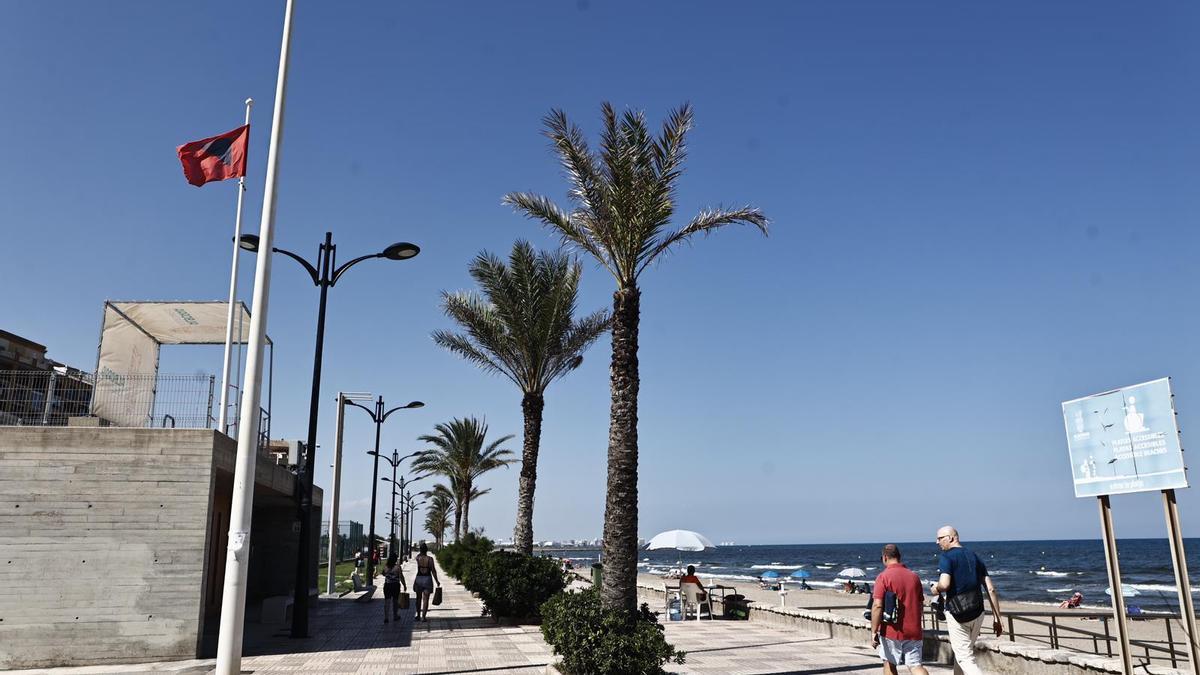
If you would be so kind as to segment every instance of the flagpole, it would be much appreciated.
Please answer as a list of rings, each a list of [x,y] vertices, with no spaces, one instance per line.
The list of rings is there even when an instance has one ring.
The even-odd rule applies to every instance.
[[[239,411],[238,441],[234,475],[215,674],[220,675],[240,675],[252,517],[256,459],[258,454],[263,355],[267,321],[279,157],[283,129],[293,9],[293,0],[286,0],[280,56],[260,224],[259,241],[249,335],[243,403]]]
[[[218,428],[222,433],[228,433],[227,419],[229,383],[231,371],[231,354],[233,339],[233,325],[237,290],[238,266],[245,186],[245,175],[239,178],[236,216],[235,221],[235,233],[233,239],[233,252],[227,316],[227,321],[222,372],[222,387],[220,401]],[[249,126],[253,99],[248,97],[245,101],[245,124]],[[238,339],[240,344],[243,336],[239,332]]]

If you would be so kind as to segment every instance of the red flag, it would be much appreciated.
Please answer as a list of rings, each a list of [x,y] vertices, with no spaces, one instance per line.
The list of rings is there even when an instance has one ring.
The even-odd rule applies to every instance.
[[[187,182],[200,187],[207,182],[241,177],[245,175],[246,159],[248,146],[249,124],[220,135],[184,144],[176,148]]]

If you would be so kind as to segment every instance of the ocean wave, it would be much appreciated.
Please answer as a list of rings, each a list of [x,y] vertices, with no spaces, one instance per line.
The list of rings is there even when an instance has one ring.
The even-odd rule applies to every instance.
[[[817,565],[816,567],[819,569],[828,570],[826,569],[831,569],[836,565]]]
[[[1065,577],[1070,574],[1066,572],[1050,571],[1042,570],[1038,570],[1033,572],[1038,576],[1061,577]]]
[[[1010,575],[1014,573],[1009,570],[989,570],[988,573],[991,576]]]
[[[759,564],[751,565],[751,569],[764,569],[787,570],[792,570],[801,568],[804,566],[799,564],[793,565],[786,565],[778,563],[772,563],[770,564]]]
[[[1064,588],[1049,588],[1044,590],[1050,593],[1063,593],[1075,591],[1073,587],[1066,587]]]

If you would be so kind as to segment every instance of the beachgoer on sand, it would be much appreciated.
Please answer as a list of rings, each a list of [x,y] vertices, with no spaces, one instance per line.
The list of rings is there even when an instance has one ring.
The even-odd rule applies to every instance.
[[[906,665],[912,675],[928,675],[928,671],[922,666],[923,633],[922,623],[923,605],[923,590],[919,576],[907,568],[901,561],[901,550],[894,544],[887,544],[880,555],[885,569],[876,577],[871,612],[872,646],[878,649],[885,675],[897,675],[899,665]]]
[[[1071,608],[1069,609],[1078,608],[1081,604],[1084,596],[1079,592],[1075,592],[1070,598],[1061,602],[1058,608]]]
[[[939,558],[939,580],[930,585],[934,595],[946,593],[945,608],[947,616],[947,632],[956,660],[954,671],[956,675],[983,675],[974,657],[974,647],[981,630],[984,612],[983,591],[985,587],[993,610],[993,631],[997,637],[1002,635],[1002,617],[995,588],[984,564],[978,556],[962,546],[956,529],[948,525],[938,529],[936,542],[943,552]]]

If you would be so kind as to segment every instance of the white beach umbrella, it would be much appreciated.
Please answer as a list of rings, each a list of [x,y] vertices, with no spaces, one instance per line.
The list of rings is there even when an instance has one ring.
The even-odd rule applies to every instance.
[[[1132,597],[1140,595],[1140,591],[1132,586],[1125,584],[1121,584],[1121,593],[1123,597]],[[1112,588],[1108,587],[1105,592],[1111,596],[1112,594]]]
[[[865,571],[860,568],[855,567],[851,567],[842,570],[837,576],[844,578],[861,578],[866,576]]]
[[[654,536],[646,546],[646,550],[667,549],[673,549],[683,551],[702,551],[708,548],[715,548],[711,541],[697,532],[686,530],[670,530]]]

